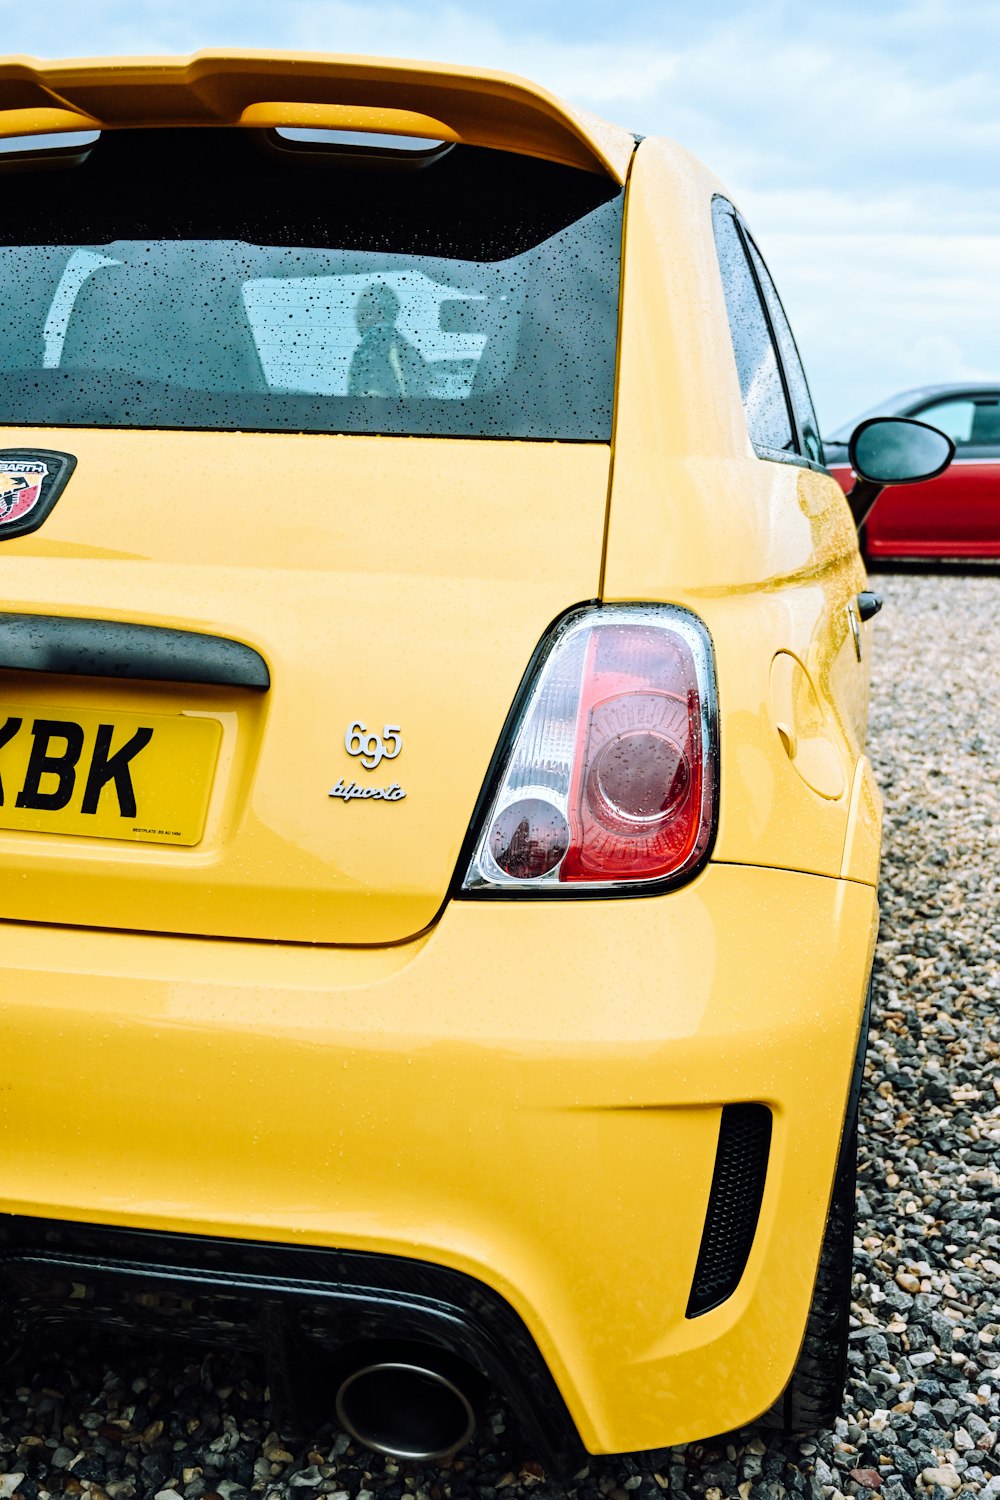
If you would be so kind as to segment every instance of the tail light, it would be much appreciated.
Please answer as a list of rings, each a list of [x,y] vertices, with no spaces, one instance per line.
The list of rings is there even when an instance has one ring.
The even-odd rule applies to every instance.
[[[714,666],[708,631],[693,614],[671,605],[583,606],[559,622],[508,730],[462,886],[465,892],[560,894],[651,889],[690,875],[706,858],[715,824],[718,777]]]

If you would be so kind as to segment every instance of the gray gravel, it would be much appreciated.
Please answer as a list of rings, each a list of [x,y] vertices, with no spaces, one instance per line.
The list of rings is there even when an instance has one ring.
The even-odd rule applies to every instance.
[[[878,622],[870,741],[887,810],[877,994],[863,1111],[849,1392],[843,1419],[813,1440],[797,1441],[751,1430],[634,1459],[594,1460],[569,1481],[554,1482],[506,1430],[503,1410],[493,1408],[474,1447],[446,1468],[412,1468],[359,1451],[334,1429],[324,1429],[308,1447],[289,1445],[271,1429],[259,1366],[241,1358],[102,1345],[77,1348],[69,1360],[53,1349],[35,1349],[8,1371],[0,1392],[0,1499],[44,1500],[47,1495],[241,1500],[249,1492],[267,1497],[445,1500],[541,1500],[566,1494],[582,1500],[660,1500],[661,1495],[751,1500],[881,1494],[887,1500],[949,1500],[958,1493],[1000,1500],[1000,1242],[998,1238],[997,1004],[1000,999],[1000,904],[997,899],[997,765],[1000,736],[1000,576],[881,575],[886,607]]]

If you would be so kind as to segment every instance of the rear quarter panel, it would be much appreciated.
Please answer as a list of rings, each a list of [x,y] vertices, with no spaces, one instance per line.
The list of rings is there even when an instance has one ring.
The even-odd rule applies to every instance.
[[[722,782],[715,859],[840,875],[853,805],[865,804],[868,827],[852,844],[851,875],[876,883],[879,813],[875,798],[851,799],[863,754],[871,626],[863,626],[862,661],[857,660],[847,607],[866,582],[852,520],[841,489],[829,474],[796,464],[760,460],[747,434],[712,230],[711,201],[720,184],[681,149],[666,141],[646,140],[638,149],[628,187],[619,373],[611,497],[603,592],[607,600],[664,599],[687,606],[705,621],[715,642],[720,709]],[[817,698],[833,776],[822,796],[796,772],[777,731],[771,684],[772,662],[783,651],[801,662]]]

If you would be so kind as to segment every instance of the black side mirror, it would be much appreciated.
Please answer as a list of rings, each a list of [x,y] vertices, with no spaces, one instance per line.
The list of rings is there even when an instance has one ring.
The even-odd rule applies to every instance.
[[[889,485],[916,483],[937,477],[948,467],[955,453],[954,442],[938,429],[912,419],[875,417],[862,422],[851,436],[848,451],[849,462],[858,479],[847,497],[856,526],[860,528],[882,490]]]

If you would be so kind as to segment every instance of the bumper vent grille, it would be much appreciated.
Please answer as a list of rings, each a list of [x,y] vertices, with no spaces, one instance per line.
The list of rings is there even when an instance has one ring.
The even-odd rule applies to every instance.
[[[753,1244],[766,1177],[772,1126],[771,1111],[764,1105],[748,1103],[723,1107],[712,1184],[697,1264],[686,1314],[689,1318],[705,1313],[725,1301],[738,1286]]]

